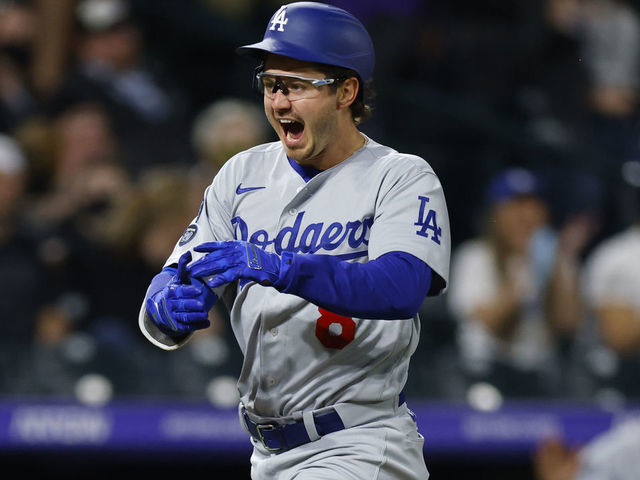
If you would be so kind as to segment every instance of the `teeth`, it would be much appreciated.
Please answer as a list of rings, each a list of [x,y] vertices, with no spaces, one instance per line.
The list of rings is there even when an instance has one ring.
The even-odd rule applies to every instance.
[[[284,123],[289,124],[294,123],[294,121],[290,120],[280,120],[280,123]]]

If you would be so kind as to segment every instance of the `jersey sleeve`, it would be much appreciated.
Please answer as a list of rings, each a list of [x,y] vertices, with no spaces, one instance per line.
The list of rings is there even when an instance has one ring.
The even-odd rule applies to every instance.
[[[448,212],[442,187],[438,178],[431,170],[415,168],[396,176],[390,175],[384,180],[377,200],[375,216],[369,240],[369,258],[373,259],[392,251],[406,252],[425,262],[445,282],[441,294],[448,283],[451,242]]]
[[[205,191],[202,203],[196,216],[189,224],[175,246],[171,254],[165,263],[165,267],[177,263],[178,259],[187,251],[191,249],[194,261],[204,254],[193,251],[193,247],[205,242],[232,240],[234,237],[231,222],[230,205],[229,207],[219,193],[222,191],[222,180],[217,176],[214,181]]]

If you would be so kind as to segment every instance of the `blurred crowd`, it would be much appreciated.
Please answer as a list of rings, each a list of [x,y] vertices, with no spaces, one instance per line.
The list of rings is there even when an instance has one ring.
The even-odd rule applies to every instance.
[[[510,398],[578,399],[618,405],[640,397],[640,127],[637,108],[640,83],[640,1],[604,0],[457,1],[404,1],[338,0],[329,2],[359,15],[370,31],[377,51],[374,116],[361,127],[374,140],[425,158],[440,176],[447,198],[453,233],[452,275],[446,294],[425,302],[421,312],[423,331],[412,365],[406,393],[415,397],[468,402],[479,408],[491,408]],[[260,99],[251,90],[252,61],[235,55],[234,47],[261,38],[267,20],[281,1],[155,0],[0,0],[0,394],[74,396],[91,403],[135,395],[206,399],[218,405],[235,405],[234,382],[242,360],[222,307],[212,310],[212,328],[198,334],[182,349],[168,354],[150,345],[138,331],[137,316],[147,286],[198,209],[204,190],[222,164],[235,152],[276,138],[265,121]]]

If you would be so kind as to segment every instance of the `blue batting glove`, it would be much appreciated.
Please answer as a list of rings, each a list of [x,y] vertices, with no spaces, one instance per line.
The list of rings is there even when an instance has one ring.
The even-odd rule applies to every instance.
[[[266,286],[274,285],[279,278],[281,257],[274,253],[267,252],[251,243],[243,241],[228,241],[224,242],[208,242],[194,247],[194,251],[207,253],[188,267],[192,277],[207,278],[206,282],[210,289],[238,280],[247,280],[254,281]]]
[[[166,334],[172,336],[182,335],[200,329],[207,328],[210,324],[208,313],[217,300],[217,296],[201,280],[191,277],[186,265],[191,261],[191,252],[186,252],[179,260],[177,271],[166,286],[151,296],[146,301],[146,310],[158,328]]]

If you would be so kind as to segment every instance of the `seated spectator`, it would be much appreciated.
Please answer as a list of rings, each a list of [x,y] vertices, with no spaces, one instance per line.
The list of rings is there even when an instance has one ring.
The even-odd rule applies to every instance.
[[[597,393],[598,389],[609,389],[625,398],[631,397],[640,398],[640,385],[638,374],[640,367],[640,162],[634,161],[625,164],[623,179],[635,189],[636,197],[634,204],[637,220],[627,228],[602,241],[586,260],[584,276],[584,293],[591,317],[594,321],[593,342],[585,354],[585,359],[595,380]]]
[[[549,208],[544,199],[542,180],[532,172],[522,169],[511,169],[499,173],[490,183],[487,194],[489,211],[486,220],[486,235],[469,240],[459,246],[453,257],[451,281],[448,294],[449,308],[458,321],[457,341],[462,370],[470,385],[480,381],[489,382],[505,396],[525,396],[559,394],[561,384],[558,345],[560,339],[572,335],[580,316],[577,264],[579,253],[586,243],[590,232],[579,224],[570,224],[558,235],[549,228]]]
[[[63,226],[77,226],[82,235],[100,238],[96,228],[102,209],[107,208],[124,197],[131,186],[131,181],[120,160],[119,146],[113,132],[111,123],[104,110],[98,104],[84,103],[70,106],[57,117],[53,123],[53,132],[56,142],[49,190],[34,202],[31,212],[33,222],[43,228],[56,229]]]
[[[102,108],[96,104],[84,103],[70,106],[55,119],[51,128],[56,142],[53,154],[51,180],[46,190],[33,198],[27,213],[29,227],[39,239],[37,254],[47,268],[47,294],[54,300],[39,318],[36,355],[33,366],[34,378],[43,387],[48,375],[37,376],[37,371],[46,371],[46,363],[60,365],[59,370],[67,375],[67,367],[76,367],[65,359],[67,343],[82,334],[95,353],[91,360],[99,359],[102,372],[118,370],[121,362],[125,362],[138,333],[128,318],[137,310],[139,302],[132,303],[148,282],[147,272],[136,257],[122,255],[107,242],[107,229],[111,216],[120,205],[127,203],[134,190],[134,185],[120,161],[119,148],[108,118]],[[115,347],[121,350],[119,355],[113,354]],[[116,389],[124,388],[123,384],[115,384]],[[121,374],[132,370],[121,369]]]
[[[130,173],[137,176],[148,167],[160,164],[188,163],[192,160],[188,142],[188,104],[186,96],[148,61],[142,32],[126,0],[82,0],[77,6],[76,17],[79,29],[74,68],[58,92],[49,103],[48,108],[54,115],[71,103],[91,101],[101,104],[113,120],[113,128],[122,150],[123,163]]]

